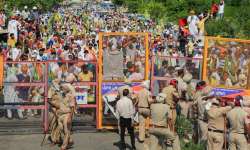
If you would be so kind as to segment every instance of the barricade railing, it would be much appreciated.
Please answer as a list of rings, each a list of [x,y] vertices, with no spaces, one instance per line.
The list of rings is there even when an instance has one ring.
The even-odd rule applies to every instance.
[[[2,102],[0,104],[0,109],[9,110],[15,109],[16,110],[23,110],[34,111],[40,110],[44,132],[47,132],[49,128],[48,114],[49,110],[48,103],[48,90],[52,80],[51,72],[55,72],[57,77],[59,72],[52,69],[53,63],[57,65],[60,64],[61,66],[65,64],[67,70],[70,69],[74,69],[74,67],[78,67],[77,80],[73,84],[76,88],[77,95],[76,96],[77,102],[81,102],[78,104],[78,108],[95,108],[96,127],[98,128],[98,117],[99,113],[98,104],[98,69],[96,60],[90,61],[67,61],[49,60],[47,61],[9,61],[4,61],[4,77],[3,88],[4,90]],[[33,100],[32,94],[35,94],[34,88],[41,92],[40,97],[38,101]],[[88,69],[92,69],[91,73],[88,71],[85,75],[82,70],[84,67]],[[15,102],[15,97],[12,95],[7,96],[8,89],[11,92],[13,92],[17,99]],[[78,80],[78,77],[81,78],[81,80]],[[92,80],[88,80],[89,77]]]
[[[202,67],[203,59],[201,58],[182,57],[164,56],[159,56],[153,55],[151,59],[152,60],[151,69],[151,91],[153,95],[156,95],[161,92],[162,88],[167,85],[168,85],[169,80],[173,78],[176,67],[184,68],[190,72],[193,76],[193,79],[198,80],[200,80],[202,76]]]

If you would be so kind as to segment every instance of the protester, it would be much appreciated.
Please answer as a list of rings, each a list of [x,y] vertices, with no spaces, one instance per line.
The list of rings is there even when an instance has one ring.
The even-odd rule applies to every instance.
[[[221,0],[219,4],[218,13],[218,19],[223,19],[224,15],[224,13],[225,1],[223,0]]]

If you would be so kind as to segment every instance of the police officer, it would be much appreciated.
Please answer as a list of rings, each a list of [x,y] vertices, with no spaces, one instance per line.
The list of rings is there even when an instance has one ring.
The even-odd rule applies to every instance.
[[[194,123],[193,122],[194,133],[194,137],[196,142],[201,141],[206,141],[207,137],[207,123],[205,119],[204,112],[205,114],[205,106],[206,104],[204,100],[203,99],[204,95],[204,91],[210,91],[209,89],[211,88],[207,87],[207,90],[204,90],[205,86],[206,88],[206,83],[205,81],[201,81],[197,83],[196,88],[196,92],[194,95],[194,101],[192,107],[191,118],[193,119]]]
[[[178,103],[178,107],[179,106],[181,110],[180,111],[181,114],[187,118],[188,116],[189,111],[192,104],[192,101],[191,101],[193,94],[193,89],[191,84],[192,76],[190,73],[186,73],[183,78],[183,80],[186,84],[186,87],[183,87],[183,89],[181,97]],[[178,83],[179,85],[179,80]]]
[[[166,141],[168,141],[168,144],[175,150],[180,150],[179,139],[177,135],[168,128],[168,124],[170,120],[171,122],[171,113],[172,113],[170,108],[169,105],[165,104],[164,105],[165,98],[166,100],[167,95],[163,93],[161,93],[157,96],[156,101],[156,103],[151,104],[151,112],[152,126],[149,131],[150,133],[150,141],[149,150],[156,150],[160,147],[158,146],[164,146]],[[160,145],[159,144],[159,143],[164,143]]]
[[[150,82],[148,79],[146,82],[145,80],[142,84],[143,89],[141,90],[137,93],[138,103],[139,121],[139,142],[144,142],[146,133],[145,134],[146,129],[145,128],[146,124],[146,120],[150,115],[150,103],[152,102],[150,90],[149,92],[149,86]]]
[[[174,126],[176,119],[176,104],[178,100],[180,97],[177,91],[178,81],[176,79],[172,79],[172,81],[171,79],[169,85],[162,90],[162,93],[166,94],[166,96],[165,103],[170,106],[171,112],[169,115],[170,115],[172,119],[172,123]]]
[[[207,108],[210,109],[207,111],[208,125],[208,150],[222,150],[223,148],[224,140],[225,122],[224,116],[225,116],[227,112],[231,110],[232,108],[231,106],[221,107],[220,108],[220,103],[218,99],[214,98],[213,97],[211,104],[212,102],[211,108]]]
[[[245,134],[245,121],[248,114],[241,106],[242,104],[242,100],[243,100],[242,96],[236,96],[234,103],[235,107],[230,111],[228,112],[227,117],[228,122],[229,126],[229,150],[248,150],[248,146],[247,141]]]
[[[197,98],[197,99],[196,103],[197,101],[198,117],[197,115],[198,119],[198,133],[199,141],[202,142],[206,142],[207,140],[207,130],[208,132],[207,123],[207,118],[206,114],[205,107],[207,104],[209,99],[209,95],[212,90],[212,87],[208,86],[207,86],[205,87],[201,90],[201,96]]]
[[[60,80],[58,79],[54,79],[56,80],[53,80],[51,85],[48,91],[48,103],[51,104],[51,109],[52,111],[51,116],[51,120],[49,125],[50,125],[49,127],[51,131],[50,137],[50,141],[54,144],[56,144],[60,143],[61,136],[60,129],[58,125],[58,117],[57,112],[60,108],[60,101],[63,97],[62,98],[62,93],[60,91],[60,86],[59,84]]]
[[[61,130],[63,131],[64,135],[63,143],[61,146],[61,150],[64,150],[73,145],[73,141],[71,137],[71,130],[74,113],[78,113],[76,111],[76,101],[75,97],[76,93],[74,86],[72,85],[75,80],[75,78],[73,74],[68,76],[67,76],[65,80],[66,83],[62,83],[61,87],[63,92],[63,98],[60,103],[60,108],[58,114],[58,123]]]

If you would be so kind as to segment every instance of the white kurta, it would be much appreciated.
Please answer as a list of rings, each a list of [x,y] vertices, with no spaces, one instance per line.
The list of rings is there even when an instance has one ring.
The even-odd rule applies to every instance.
[[[14,20],[10,20],[8,24],[8,32],[9,34],[13,33],[16,40],[18,39],[18,28],[20,25],[20,23],[18,21]]]
[[[198,29],[197,25],[199,21],[198,17],[194,15],[193,16],[189,16],[187,20],[189,25],[189,30],[191,35],[196,36],[198,35]]]

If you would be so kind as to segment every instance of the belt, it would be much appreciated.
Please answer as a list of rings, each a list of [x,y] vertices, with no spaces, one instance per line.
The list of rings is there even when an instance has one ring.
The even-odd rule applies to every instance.
[[[218,130],[208,129],[208,131],[220,133],[224,133],[224,131],[220,130]]]
[[[164,126],[153,125],[154,128],[166,128],[168,127]]]
[[[138,106],[138,108],[142,108],[149,109],[151,107],[142,107]]]

